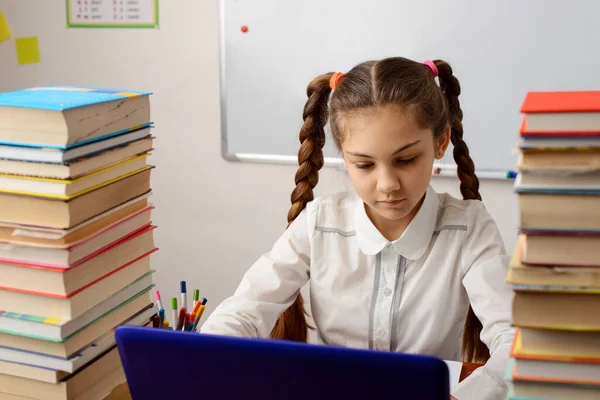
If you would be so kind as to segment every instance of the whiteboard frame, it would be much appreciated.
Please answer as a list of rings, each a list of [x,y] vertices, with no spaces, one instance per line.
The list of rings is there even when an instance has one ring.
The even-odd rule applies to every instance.
[[[219,35],[219,66],[220,98],[221,138],[221,155],[226,161],[235,162],[260,163],[284,165],[298,165],[298,160],[296,156],[247,153],[231,153],[228,147],[227,124],[227,112],[226,67],[225,63],[226,57],[225,24],[225,0],[219,0],[218,18],[219,24],[218,37]],[[505,172],[492,170],[476,170],[476,174],[479,179],[514,179],[515,171],[509,171]],[[457,177],[457,168],[455,164],[434,163],[432,171],[433,176]],[[331,157],[324,157],[324,167],[331,167],[339,169],[345,169],[345,164],[341,158]]]

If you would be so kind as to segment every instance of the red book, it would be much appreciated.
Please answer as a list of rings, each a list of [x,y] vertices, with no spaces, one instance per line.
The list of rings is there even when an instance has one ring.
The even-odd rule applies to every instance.
[[[600,91],[566,91],[562,92],[529,92],[526,96],[520,111],[525,114],[521,128],[521,135],[578,136],[600,135]]]
[[[600,91],[566,91],[562,92],[528,92],[521,108],[521,113],[557,113],[580,112],[600,112]]]

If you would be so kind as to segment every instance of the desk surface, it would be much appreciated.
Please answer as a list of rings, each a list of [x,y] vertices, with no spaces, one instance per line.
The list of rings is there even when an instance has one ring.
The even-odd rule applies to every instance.
[[[112,391],[110,395],[105,398],[105,400],[131,400],[131,398],[128,387],[126,381]],[[475,370],[483,364],[469,363],[463,363],[460,376],[460,382],[467,377]]]

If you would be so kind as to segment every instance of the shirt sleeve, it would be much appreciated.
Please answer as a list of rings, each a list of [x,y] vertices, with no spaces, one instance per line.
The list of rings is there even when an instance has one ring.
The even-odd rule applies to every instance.
[[[505,251],[503,242],[497,226],[482,204],[474,222],[474,228],[467,239],[463,254],[464,267],[467,271],[462,281],[474,312],[482,324],[481,340],[485,343],[490,351],[490,358],[484,366],[477,369],[467,378],[452,388],[451,393],[458,400],[496,400],[507,399],[507,384],[503,378],[508,363],[509,355],[515,333],[511,323],[511,308],[513,293],[511,288],[505,281],[509,261],[509,257]]]
[[[277,241],[269,252],[261,256],[247,271],[234,294],[219,305],[202,326],[200,332],[219,335],[267,338],[281,313],[287,309],[295,300],[300,290],[307,282],[309,278],[310,250],[309,231],[307,221],[307,211],[303,210],[300,214]]]

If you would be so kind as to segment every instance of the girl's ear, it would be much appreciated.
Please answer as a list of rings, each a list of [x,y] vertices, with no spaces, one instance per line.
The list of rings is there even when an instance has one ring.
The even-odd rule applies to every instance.
[[[447,149],[449,145],[451,133],[451,129],[449,125],[446,125],[443,133],[436,138],[435,149],[435,158],[439,160],[444,156]]]

